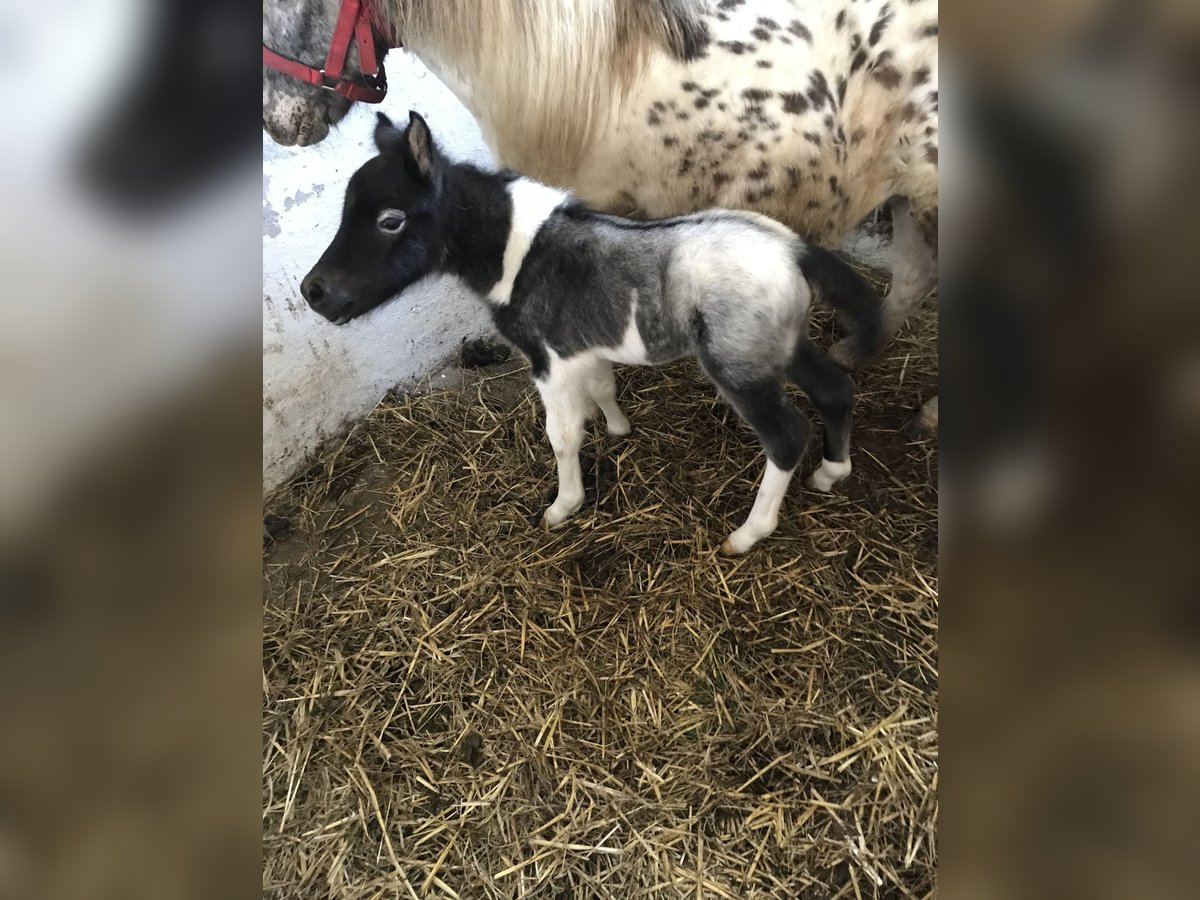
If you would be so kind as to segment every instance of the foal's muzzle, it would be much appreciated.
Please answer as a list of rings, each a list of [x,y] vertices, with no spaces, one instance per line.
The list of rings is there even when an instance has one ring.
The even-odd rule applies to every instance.
[[[353,318],[353,299],[334,284],[316,272],[310,272],[301,283],[301,294],[312,309],[335,325],[344,325]]]

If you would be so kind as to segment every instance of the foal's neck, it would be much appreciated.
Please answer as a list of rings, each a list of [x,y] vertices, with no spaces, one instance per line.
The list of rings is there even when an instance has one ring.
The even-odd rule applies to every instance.
[[[504,255],[510,223],[510,203],[506,187],[514,177],[508,174],[487,172],[468,164],[456,164],[447,171],[443,186],[446,215],[445,243],[446,247],[445,270],[458,277],[471,289],[482,296],[502,277]]]

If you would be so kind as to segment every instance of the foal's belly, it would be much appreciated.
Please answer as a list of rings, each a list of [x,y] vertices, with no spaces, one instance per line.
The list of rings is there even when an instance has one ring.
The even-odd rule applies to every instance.
[[[662,365],[693,354],[695,349],[689,337],[673,324],[661,303],[654,303],[636,308],[630,317],[619,344],[598,350],[603,358],[615,363],[630,365]]]

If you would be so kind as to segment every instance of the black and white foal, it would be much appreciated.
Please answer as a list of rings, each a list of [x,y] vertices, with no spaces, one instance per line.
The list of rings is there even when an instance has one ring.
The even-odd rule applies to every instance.
[[[598,406],[611,434],[627,435],[631,425],[616,403],[612,364],[658,365],[692,354],[722,395],[757,433],[768,459],[760,490],[746,521],[722,545],[727,552],[743,553],[776,528],[780,505],[809,438],[809,422],[786,396],[781,381],[787,377],[806,392],[825,420],[824,459],[808,483],[823,492],[851,473],[849,450],[853,388],[850,379],[806,339],[810,299],[815,292],[851,322],[866,358],[877,352],[883,337],[880,299],[860,276],[828,252],[806,244],[784,226],[755,213],[715,210],[662,220],[634,221],[592,211],[562,191],[510,173],[493,173],[445,160],[421,117],[414,112],[403,132],[382,114],[374,136],[380,153],[350,178],[339,232],[301,287],[311,308],[339,326],[356,318],[430,273],[452,273],[485,300],[499,333],[527,356],[546,411],[546,427],[558,464],[559,494],[543,516],[543,527],[557,527],[580,507],[584,497],[579,458],[587,416]]]

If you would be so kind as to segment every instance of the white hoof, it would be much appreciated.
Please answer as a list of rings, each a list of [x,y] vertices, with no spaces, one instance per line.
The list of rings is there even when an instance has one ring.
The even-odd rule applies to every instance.
[[[918,417],[918,424],[926,431],[935,435],[938,433],[938,397],[935,396],[926,402],[922,407]]]
[[[821,465],[812,473],[807,481],[808,486],[817,491],[825,493],[830,491],[837,483],[845,479],[851,472],[851,464],[849,460],[838,462],[823,459]]]
[[[741,528],[727,537],[720,547],[721,552],[727,555],[741,555],[748,551],[756,542],[756,538],[746,536],[741,534]]]
[[[627,418],[622,415],[619,419],[615,418],[608,418],[606,430],[609,435],[621,437],[629,435],[632,430],[631,424]]]
[[[774,532],[777,523],[772,524],[764,523],[763,527],[755,528],[745,525],[734,531],[722,544],[720,549],[724,553],[730,555],[740,555],[746,553],[761,540]]]
[[[541,521],[542,530],[551,530],[560,526],[576,512],[582,505],[582,500],[572,504],[563,504],[557,499],[554,504],[545,511]]]

